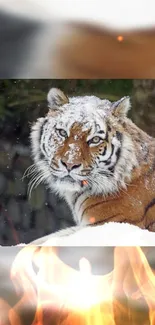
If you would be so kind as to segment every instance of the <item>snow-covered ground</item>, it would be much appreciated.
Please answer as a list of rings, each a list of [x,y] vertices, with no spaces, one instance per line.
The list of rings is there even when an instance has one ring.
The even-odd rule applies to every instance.
[[[69,233],[69,231],[63,236],[57,236],[49,235],[43,238],[34,241],[34,244],[38,245],[53,246],[155,246],[155,233],[144,230],[136,226],[125,223],[110,222],[103,225],[93,227],[77,228],[77,231]],[[62,233],[60,231],[59,235]]]

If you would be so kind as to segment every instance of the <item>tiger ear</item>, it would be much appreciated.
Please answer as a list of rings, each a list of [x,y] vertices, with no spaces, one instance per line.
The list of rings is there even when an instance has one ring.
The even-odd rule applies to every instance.
[[[112,104],[112,115],[114,115],[114,116],[119,118],[120,117],[126,117],[128,112],[130,109],[131,105],[130,101],[130,97],[128,96],[126,96],[117,101]]]
[[[49,102],[49,108],[51,109],[55,109],[53,110],[57,109],[65,104],[69,103],[69,100],[67,96],[59,89],[55,88],[51,88],[48,93],[47,98],[48,104]]]

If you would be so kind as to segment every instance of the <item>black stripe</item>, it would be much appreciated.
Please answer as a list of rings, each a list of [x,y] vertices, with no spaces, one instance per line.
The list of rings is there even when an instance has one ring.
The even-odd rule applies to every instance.
[[[114,197],[109,199],[104,199],[99,202],[91,204],[89,205],[91,206],[88,206],[83,210],[81,219],[81,221],[86,211],[95,207],[101,204],[105,204],[109,202],[113,202],[118,200],[118,197]]]
[[[113,166],[109,168],[109,171],[114,172],[114,168],[116,165],[120,157],[121,153],[121,147],[119,147],[116,152],[115,155],[116,153],[116,162]],[[105,163],[106,167],[107,166],[111,164],[111,158],[113,154],[114,150],[114,146],[112,143],[112,151],[110,156],[106,162]],[[116,131],[116,135],[117,139],[121,142],[119,143],[122,143],[122,133],[121,133],[118,131]]]
[[[78,200],[81,195],[81,193],[77,193],[77,195],[76,193],[74,197],[72,197],[72,205],[75,206]],[[85,203],[85,199],[81,204],[80,207],[81,209],[81,205],[83,204],[84,201]]]
[[[114,215],[113,215],[109,217],[104,219],[105,220],[100,220],[94,223],[91,223],[86,226],[95,226],[100,224],[104,224],[115,218],[115,217],[122,216],[121,214],[116,214]],[[121,221],[117,221],[123,223],[125,220]]]
[[[47,158],[43,153],[41,150],[39,154],[39,159],[42,160],[44,160],[44,162],[48,163],[48,159]]]
[[[155,158],[153,161],[152,168],[152,172],[154,172],[155,170]]]
[[[104,148],[104,149],[101,155],[104,156],[106,154],[107,150],[107,144]]]
[[[108,159],[105,163],[106,166],[110,164],[111,162],[111,158],[113,154],[115,146],[112,144],[111,143],[112,149],[112,151],[109,158]]]
[[[43,143],[43,149],[46,153],[45,144],[45,143]]]
[[[108,131],[106,132],[105,141],[108,142]]]
[[[48,119],[45,119],[41,127],[40,131],[39,140],[39,144],[41,141],[41,140],[43,133],[45,125],[48,123]],[[46,158],[42,151],[40,149],[39,158],[42,160]],[[44,143],[43,145],[43,149],[45,150]]]
[[[40,151],[39,155],[39,159],[42,160],[46,159],[45,158],[44,154]]]
[[[153,207],[155,204],[155,198],[153,198],[152,201],[151,200],[145,208],[144,213],[140,219],[134,222],[132,220],[132,224],[136,224],[135,225],[143,221],[144,221],[145,218],[145,216],[147,220],[147,215],[146,217],[146,215],[149,209]],[[152,223],[152,222],[148,225],[147,226],[147,221],[146,219],[145,224],[145,229],[149,229],[148,228]]]
[[[111,132],[111,128],[109,124],[107,128],[109,132]]]
[[[121,155],[121,147],[119,147],[116,152],[115,154],[116,154],[117,159],[115,165],[112,167],[115,167]],[[116,136],[118,140],[118,142],[119,140],[122,145],[122,140],[123,136],[122,133],[121,133],[118,131],[116,131]]]
[[[116,151],[117,160],[116,164],[117,163],[120,157],[121,152],[121,148],[118,148],[117,153]]]
[[[146,215],[149,209],[155,205],[155,198],[150,202],[149,203],[149,204],[145,207],[144,216]]]
[[[122,133],[121,133],[118,131],[116,131],[116,136],[119,141],[122,142]]]
[[[41,143],[41,139],[44,129],[45,125],[49,122],[47,121],[49,120],[45,119],[40,129],[39,143],[40,141]]]
[[[114,173],[115,167],[116,164],[108,168],[108,171],[112,173]]]
[[[117,160],[116,161],[114,165],[108,168],[108,170],[112,173],[114,173],[115,167],[117,164],[120,157],[121,152],[121,148],[118,148],[117,152],[116,153]]]
[[[105,134],[106,133],[102,130],[98,131],[97,133],[101,134]]]
[[[103,224],[107,221],[101,220],[96,222],[88,224],[86,225],[88,226],[95,226],[101,224]]]

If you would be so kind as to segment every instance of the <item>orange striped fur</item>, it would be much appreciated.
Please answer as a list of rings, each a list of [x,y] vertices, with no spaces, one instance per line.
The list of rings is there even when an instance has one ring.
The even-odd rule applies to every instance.
[[[57,89],[52,89],[48,95],[48,99],[50,106],[49,112],[45,118],[38,119],[32,128],[31,136],[33,157],[36,168],[39,175],[39,181],[45,181],[49,187],[65,199],[68,203],[72,211],[75,222],[79,225],[85,226],[89,224],[94,225],[112,221],[130,223],[151,231],[155,231],[155,139],[151,137],[140,129],[126,116],[130,105],[129,97],[125,97],[114,103],[91,96],[85,97],[85,96],[69,98]]]

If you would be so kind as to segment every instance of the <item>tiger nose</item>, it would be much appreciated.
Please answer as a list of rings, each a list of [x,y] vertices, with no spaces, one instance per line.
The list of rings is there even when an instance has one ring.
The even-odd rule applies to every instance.
[[[68,171],[70,171],[77,168],[81,166],[81,162],[80,164],[76,164],[70,163],[67,162],[62,159],[61,158],[61,162],[63,166],[65,166]]]

